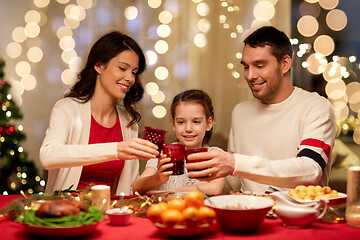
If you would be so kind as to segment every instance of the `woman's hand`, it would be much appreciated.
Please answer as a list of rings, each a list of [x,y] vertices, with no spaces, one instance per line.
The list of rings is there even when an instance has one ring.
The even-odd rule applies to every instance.
[[[147,160],[153,158],[157,158],[155,157],[159,154],[157,145],[154,144],[147,140],[142,139],[138,138],[134,138],[127,141],[118,142],[117,147],[117,155],[119,159],[129,160],[132,159],[143,159]]]
[[[171,158],[169,158],[165,155],[161,155],[159,159],[158,158],[158,163],[157,167],[158,171],[158,176],[161,183],[162,184],[166,183],[169,179],[170,175],[174,172],[167,170],[172,167],[173,167],[174,164],[170,162],[171,160]]]

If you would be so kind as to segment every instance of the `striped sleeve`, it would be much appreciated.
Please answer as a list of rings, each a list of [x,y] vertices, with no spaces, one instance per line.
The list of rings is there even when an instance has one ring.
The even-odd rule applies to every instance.
[[[299,152],[296,157],[302,157],[304,156],[309,158],[313,160],[317,163],[318,163],[322,170],[323,171],[324,171],[329,158],[330,158],[331,150],[331,146],[320,140],[311,138],[309,138],[303,140],[300,145]]]

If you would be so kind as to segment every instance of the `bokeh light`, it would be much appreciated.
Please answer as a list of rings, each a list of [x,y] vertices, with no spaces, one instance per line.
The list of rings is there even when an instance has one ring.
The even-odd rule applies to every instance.
[[[204,33],[208,32],[209,31],[211,27],[211,23],[206,19],[201,19],[199,20],[197,25],[199,30]]]
[[[31,22],[39,24],[38,23],[40,22],[41,18],[41,16],[39,12],[35,10],[31,10],[26,13],[24,18],[26,23],[30,23]]]
[[[133,19],[137,18],[138,14],[138,9],[134,6],[130,6],[126,8],[124,12],[124,15],[126,19],[131,20],[135,20]]]
[[[77,57],[77,52],[73,49],[69,49],[71,50],[67,50],[63,51],[61,56],[63,61],[68,64],[69,64],[70,60],[75,57]]]
[[[166,24],[162,24],[157,28],[157,32],[158,36],[163,37],[161,38],[165,38],[169,36],[171,32],[171,28],[167,25]]]
[[[30,61],[35,63],[41,61],[41,60],[43,57],[43,52],[39,47],[33,46],[35,47],[31,47],[29,50],[28,49],[27,56]]]
[[[75,48],[75,42],[73,38],[69,36],[65,36],[61,38],[59,44],[60,48],[65,51],[66,50],[71,50]]]
[[[273,5],[270,2],[266,1],[261,1],[257,3],[254,8],[253,13],[256,19],[257,18],[264,18],[268,20],[269,20],[273,17],[275,13],[275,9]]]
[[[22,48],[20,44],[16,42],[12,42],[7,45],[6,50],[7,55],[11,58],[15,58],[19,57],[22,51]]]
[[[336,8],[339,2],[339,0],[319,0],[318,2],[321,7],[327,10],[330,10]]]
[[[85,9],[90,9],[93,5],[93,0],[77,0],[76,3],[77,1],[77,5]]]
[[[317,37],[314,42],[314,48],[315,52],[320,53],[325,56],[327,56],[331,54],[334,50],[335,49],[335,45],[334,41],[330,36],[326,35],[321,35]]]
[[[154,73],[156,78],[160,80],[164,80],[168,77],[169,73],[168,69],[167,68],[163,66],[160,66],[156,68]]]
[[[346,86],[345,82],[341,79],[332,79],[326,84],[325,91],[328,97],[335,100],[344,97],[346,93]]]
[[[336,9],[332,10],[326,15],[326,22],[329,28],[333,30],[334,31],[340,31],[346,27],[347,23],[347,17],[345,13],[342,10]]]
[[[160,40],[156,42],[154,46],[156,52],[160,54],[165,54],[168,50],[169,47],[167,42],[163,40]]]
[[[147,94],[152,95],[156,94],[159,90],[159,86],[154,82],[150,82],[146,84],[145,87],[145,91]]]
[[[61,79],[64,84],[68,85],[72,85],[76,82],[77,78],[77,74],[73,71],[71,69],[67,69],[63,71],[61,75]]]
[[[329,63],[328,63],[324,71],[323,72],[323,76],[326,81],[330,81],[332,79],[336,78],[340,78],[342,77],[341,72],[341,64],[340,64],[337,62],[331,62]]]
[[[151,65],[150,66],[155,64],[157,61],[157,54],[153,51],[150,50],[145,52],[146,61],[147,65]]]
[[[155,106],[152,111],[152,112],[154,116],[154,117],[158,118],[162,118],[165,117],[167,111],[165,107],[160,105],[156,106]]]
[[[173,16],[172,15],[169,11],[163,11],[159,14],[158,19],[161,22],[159,23],[165,24],[169,24],[172,20]]]
[[[307,15],[300,18],[297,24],[297,28],[300,34],[301,34],[306,37],[308,37],[312,36],[317,33],[317,32],[319,28],[319,24],[316,18],[312,16],[308,15]]]
[[[36,78],[32,75],[30,74],[26,76],[21,79],[21,82],[25,90],[33,90],[36,86]]]
[[[195,35],[194,40],[195,45],[200,48],[205,47],[207,44],[207,39],[206,35],[202,33],[199,33]]]
[[[327,61],[324,55],[323,55],[319,53],[312,53],[308,58],[306,62],[307,62],[307,66],[306,66],[309,72],[313,74],[319,74],[323,73],[326,68],[328,62]]]
[[[12,33],[12,37],[14,41],[19,43],[24,42],[27,38],[26,34],[25,33],[25,29],[22,27],[18,27],[14,29]]]
[[[37,7],[42,8],[47,7],[49,5],[50,1],[51,0],[34,0],[34,3]]]
[[[29,63],[25,61],[21,61],[16,64],[15,71],[18,76],[23,77],[29,75],[31,71],[31,67]]]
[[[158,91],[158,92],[152,95],[151,96],[152,101],[157,104],[163,103],[165,100],[165,96],[164,92],[160,91]]]
[[[148,3],[149,7],[153,8],[157,8],[160,7],[160,6],[162,2],[161,0],[148,0]]]
[[[210,9],[209,5],[204,2],[200,3],[199,3],[196,8],[197,12],[200,16],[207,16],[209,14],[210,10]]]

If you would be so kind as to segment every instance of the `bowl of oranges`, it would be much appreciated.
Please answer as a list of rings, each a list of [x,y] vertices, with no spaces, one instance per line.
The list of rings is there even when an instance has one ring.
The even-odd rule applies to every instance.
[[[258,227],[262,222],[266,215],[272,208],[275,203],[271,198],[257,196],[243,195],[223,195],[219,196],[214,196],[207,199],[204,203],[214,210],[216,214],[217,221],[221,227],[222,230],[226,232],[239,233],[249,233],[257,231]]]
[[[147,211],[147,216],[155,225],[159,230],[167,235],[180,237],[181,236],[194,236],[204,234],[211,231],[214,224],[215,216],[216,215],[214,210],[204,205],[204,196],[198,191],[191,191],[186,193],[183,197],[175,198],[171,199],[167,202],[162,202],[156,203],[150,206]]]

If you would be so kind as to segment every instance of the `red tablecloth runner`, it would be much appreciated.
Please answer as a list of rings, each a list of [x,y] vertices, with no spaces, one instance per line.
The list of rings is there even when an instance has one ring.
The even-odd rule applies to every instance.
[[[323,240],[354,239],[360,239],[360,228],[354,228],[350,227],[344,223],[336,224],[314,223],[312,228],[302,229],[297,229],[287,228],[282,226],[280,220],[265,219],[259,228],[257,233],[246,235],[236,235],[214,231],[206,235],[201,236],[201,239],[252,239],[301,240],[308,239]],[[166,236],[159,232],[155,226],[146,218],[132,217],[131,220],[131,224],[127,226],[113,226],[109,224],[109,220],[106,219],[99,223],[95,231],[80,238],[85,240],[92,239],[128,239],[132,240],[143,239],[166,239]],[[26,231],[24,229],[21,225],[6,218],[0,218],[0,239],[6,240],[39,239],[39,236],[33,235]],[[0,208],[2,208],[15,199],[23,196],[8,195],[10,196],[0,195]]]

